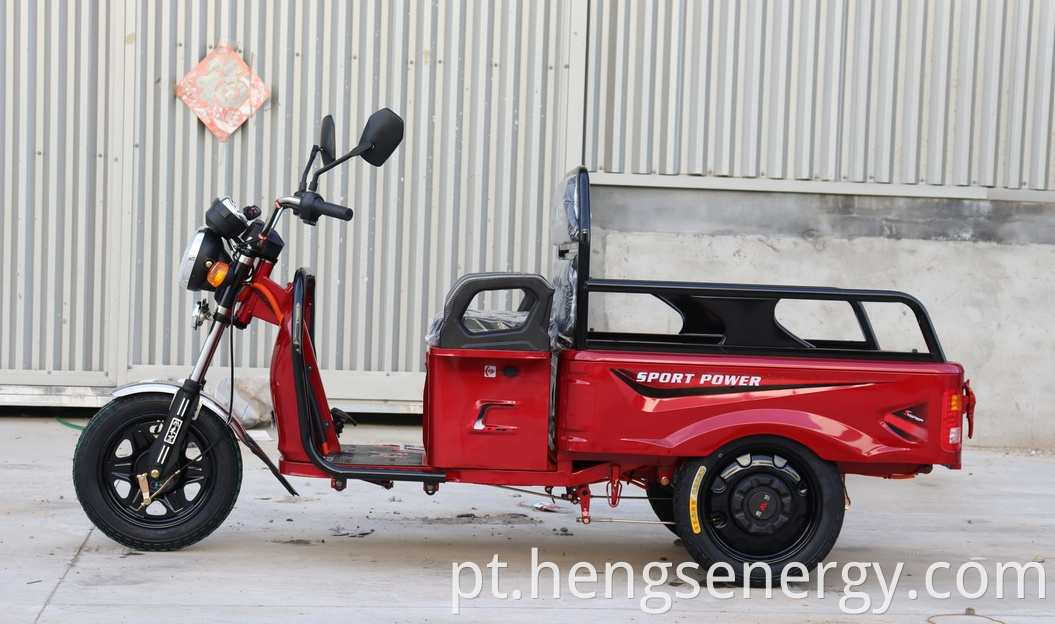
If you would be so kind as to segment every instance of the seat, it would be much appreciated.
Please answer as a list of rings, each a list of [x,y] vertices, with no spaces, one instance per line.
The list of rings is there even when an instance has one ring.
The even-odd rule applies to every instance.
[[[431,346],[453,349],[485,349],[531,351],[551,351],[550,316],[554,291],[549,282],[539,275],[519,273],[479,273],[465,275],[457,281],[448,294],[442,315],[430,330],[427,341]],[[518,290],[522,292],[523,298],[518,311],[489,311],[469,310],[469,306],[480,292]]]

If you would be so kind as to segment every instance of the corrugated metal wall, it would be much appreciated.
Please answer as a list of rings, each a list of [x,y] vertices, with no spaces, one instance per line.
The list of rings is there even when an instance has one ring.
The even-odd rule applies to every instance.
[[[408,122],[405,143],[381,171],[356,162],[322,182],[325,196],[358,209],[352,224],[324,221],[313,230],[289,217],[282,229],[289,246],[280,279],[298,265],[314,265],[320,277],[319,343],[329,389],[338,398],[414,400],[419,395],[424,325],[458,275],[479,270],[547,271],[548,207],[556,180],[569,167],[582,161],[609,184],[694,186],[701,180],[745,180],[749,183],[843,184],[863,188],[991,188],[1045,194],[1055,191],[1052,66],[1055,55],[1055,4],[1045,1],[654,2],[252,1],[51,0],[3,3],[0,18],[3,77],[0,96],[0,203],[0,395],[3,387],[107,387],[150,376],[183,376],[202,338],[188,329],[191,298],[174,280],[180,252],[214,196],[262,205],[293,189],[323,114],[335,114],[341,148],[351,147],[370,111],[388,105]],[[230,41],[273,92],[267,103],[226,143],[220,144],[173,94],[173,85],[220,40]],[[266,364],[273,334],[263,328],[238,336],[238,365],[259,369]]]
[[[617,0],[591,3],[585,158],[589,169],[609,173],[672,176],[721,176],[838,182],[994,187],[1008,189],[1055,190],[1055,133],[1053,129],[1053,59],[1055,55],[1055,4],[1050,1],[910,0],[782,1],[685,0],[668,2]]]
[[[103,276],[114,271],[112,218],[104,206],[110,169],[121,166],[106,158],[107,130],[113,118],[107,108],[113,75],[106,64],[108,23],[105,10],[90,3],[63,3],[7,2],[0,14],[0,49],[4,50],[2,92],[0,96],[0,164],[4,173],[0,187],[0,336],[0,369],[4,370],[0,383],[107,384],[105,350],[108,328],[104,311],[110,289]]]
[[[288,244],[281,279],[299,265],[315,266],[320,279],[320,307],[328,312],[318,324],[321,362],[327,370],[414,371],[422,369],[423,331],[430,315],[440,309],[447,289],[461,273],[485,270],[536,270],[548,248],[542,211],[561,166],[548,156],[562,147],[560,131],[563,21],[558,7],[543,3],[332,2],[155,3],[140,18],[142,71],[138,72],[142,181],[135,201],[144,207],[135,238],[148,249],[160,240],[162,248],[139,267],[134,282],[148,304],[136,315],[134,335],[150,336],[133,347],[132,363],[184,363],[193,359],[197,344],[185,321],[190,299],[171,278],[173,261],[213,195],[229,194],[238,202],[269,206],[273,197],[294,191],[322,115],[332,112],[338,121],[339,149],[351,149],[368,114],[385,105],[406,118],[406,139],[391,161],[378,171],[357,161],[325,181],[320,189],[329,200],[355,207],[358,217],[349,224],[325,220],[316,228],[305,227],[291,216],[282,230]],[[271,100],[226,144],[218,143],[172,95],[171,86],[219,39],[229,39],[272,90]],[[265,366],[272,339],[269,332],[258,332],[238,361]]]
[[[288,279],[297,265],[314,266],[320,279],[317,330],[321,362],[327,371],[414,373],[405,389],[386,387],[374,393],[419,400],[425,325],[458,275],[474,271],[535,271],[548,265],[548,207],[556,180],[563,174],[568,75],[584,71],[569,64],[571,5],[550,3],[393,1],[75,2],[5,3],[2,15],[5,58],[2,142],[4,149],[2,288],[3,340],[0,357],[5,383],[50,383],[43,371],[95,371],[103,385],[150,376],[182,376],[195,357],[203,334],[191,332],[188,313],[194,298],[174,279],[181,252],[213,197],[229,194],[241,205],[255,203],[267,210],[274,197],[294,191],[323,114],[332,113],[337,121],[339,149],[350,150],[370,112],[387,105],[406,120],[405,142],[381,170],[357,161],[323,179],[320,190],[328,199],[357,209],[351,224],[324,219],[313,229],[288,214],[280,229],[288,245],[277,279]],[[218,142],[173,93],[173,85],[221,40],[228,40],[273,92],[267,103],[225,143]],[[267,367],[274,334],[268,328],[238,335],[238,366]],[[338,386],[336,396],[359,396]],[[120,71],[123,85],[108,83]],[[108,299],[103,286],[120,293]]]

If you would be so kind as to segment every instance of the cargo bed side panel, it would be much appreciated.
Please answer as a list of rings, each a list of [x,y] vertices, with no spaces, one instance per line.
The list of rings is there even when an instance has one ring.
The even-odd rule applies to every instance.
[[[942,403],[947,392],[959,392],[964,380],[961,366],[954,364],[888,362],[604,352],[566,351],[561,355],[558,394],[558,448],[580,458],[600,454],[671,456],[704,456],[732,439],[759,434],[783,435],[806,444],[824,459],[845,463],[897,464],[910,467],[926,464],[959,465],[959,451],[944,451],[940,442]]]

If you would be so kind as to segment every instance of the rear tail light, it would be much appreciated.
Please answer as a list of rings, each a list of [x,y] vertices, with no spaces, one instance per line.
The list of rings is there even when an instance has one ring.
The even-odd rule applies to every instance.
[[[959,451],[962,447],[962,424],[965,402],[962,390],[950,390],[945,393],[943,401],[941,438],[942,448],[947,451]]]

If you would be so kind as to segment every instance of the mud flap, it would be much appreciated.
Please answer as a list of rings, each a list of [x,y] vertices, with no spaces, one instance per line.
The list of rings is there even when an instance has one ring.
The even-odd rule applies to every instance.
[[[964,383],[964,389],[966,396],[965,414],[968,422],[968,439],[973,439],[974,419],[974,410],[976,402],[976,398],[970,386],[970,381],[966,380]]]

